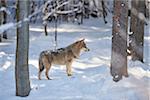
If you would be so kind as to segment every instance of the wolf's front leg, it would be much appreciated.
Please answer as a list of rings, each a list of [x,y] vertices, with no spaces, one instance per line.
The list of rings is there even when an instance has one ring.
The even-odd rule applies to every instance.
[[[66,71],[68,76],[72,76],[72,67],[71,69],[72,62],[70,62],[66,64]]]

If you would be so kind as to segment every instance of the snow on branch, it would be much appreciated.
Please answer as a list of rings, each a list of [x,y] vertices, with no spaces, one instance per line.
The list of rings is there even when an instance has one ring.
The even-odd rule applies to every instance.
[[[78,9],[80,8],[76,8],[76,9],[64,11],[56,11],[57,14],[67,14],[72,13],[80,10]]]
[[[136,16],[141,20],[145,22],[149,22],[148,21],[143,13],[139,13],[135,8],[132,8],[131,11],[132,14]]]
[[[0,34],[1,34],[7,30],[13,28],[13,27],[17,27],[21,26],[23,22],[30,21],[31,18],[37,14],[41,12],[44,6],[43,4],[38,10],[27,17],[20,21],[15,23],[12,23],[12,22],[4,24],[0,26]],[[0,9],[0,13],[2,11],[6,11],[8,10],[4,7],[1,7]],[[46,3],[49,2],[48,0]]]
[[[42,13],[43,12],[44,14],[44,12],[48,6],[53,0],[48,0],[50,1],[47,1],[43,7]],[[52,7],[51,5],[50,9]]]
[[[11,28],[15,26],[15,24],[13,23],[6,23],[8,24],[1,25],[0,28],[0,34]]]
[[[0,12],[4,12],[9,15],[11,14],[9,10],[5,7],[1,7],[0,10]]]
[[[29,20],[34,16],[41,12],[42,12],[42,10],[44,6],[43,4],[38,10],[34,12],[30,15],[28,16]]]
[[[54,0],[49,0],[36,11],[27,17],[20,21],[15,23],[8,23],[0,26],[0,34],[9,29],[15,27],[19,27],[23,24],[22,23],[29,21],[30,21],[31,18],[37,14],[42,12],[43,10],[43,8],[44,10],[46,6]],[[77,11],[79,11],[79,8],[76,8],[72,10],[64,11],[57,11],[58,9],[68,4],[69,4],[70,1],[69,1],[62,3],[59,5],[54,8],[56,9],[52,9],[51,12],[49,12],[45,17],[44,15],[43,20],[47,20],[50,15],[51,17],[51,15],[56,13],[60,14],[64,14],[71,13]],[[1,6],[0,11],[6,11],[8,10],[4,7],[2,7]]]
[[[78,7],[82,5],[79,3],[77,4],[72,4],[69,6],[74,7]]]
[[[43,20],[47,20],[50,16],[56,12],[56,10],[65,5],[69,4],[69,1],[65,2],[59,5],[54,9],[45,16],[44,15]]]

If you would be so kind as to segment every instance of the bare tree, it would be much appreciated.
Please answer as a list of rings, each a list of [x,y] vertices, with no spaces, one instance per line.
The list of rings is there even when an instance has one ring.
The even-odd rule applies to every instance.
[[[143,62],[143,52],[144,36],[144,27],[145,15],[144,17],[145,13],[144,15],[146,9],[145,8],[145,0],[132,0],[131,5],[132,5],[131,14],[130,28],[130,32],[132,32],[132,34],[130,36],[131,41],[130,44],[130,48],[131,52],[132,60],[138,60],[142,62]]]
[[[45,36],[49,35],[48,34],[48,33],[47,29],[48,25],[47,26],[48,22],[48,18],[43,21]],[[42,9],[44,9],[43,12],[45,17],[48,12],[49,10],[48,6],[49,7],[50,6],[49,3],[47,3],[45,4],[46,1],[44,1],[45,7]]]
[[[0,26],[2,23],[2,12],[0,10]],[[2,42],[2,33],[0,33],[0,42]],[[0,1],[0,3],[0,9],[2,6]]]
[[[29,94],[31,89],[30,88],[29,74],[28,61],[28,57],[29,41],[29,23],[26,21],[22,23],[22,25],[17,28],[17,36],[16,57],[15,73],[16,79],[16,96],[22,96],[22,97],[30,95]],[[26,17],[27,19],[29,8],[28,10],[29,6],[29,0],[17,0],[17,22],[22,21],[20,20],[24,21]]]
[[[113,34],[112,41],[112,47],[111,64],[111,75],[113,76],[113,80],[117,82],[118,81],[122,79],[122,76],[124,76],[128,77],[127,66],[127,34],[128,18],[128,0],[114,0],[114,8],[113,23],[112,36]]]
[[[104,0],[101,0],[102,7],[103,11],[102,10],[103,16],[103,17],[105,24],[107,23],[106,18],[107,15],[106,6],[104,2]]]
[[[0,24],[6,24],[7,20],[6,6],[6,0],[0,0],[0,7],[4,7],[6,9],[2,11],[0,13]],[[2,41],[2,37],[5,39],[7,39],[7,34],[5,30],[2,34],[1,32],[0,39],[0,43]]]
[[[145,12],[145,16],[149,21],[150,17],[150,1],[149,0],[145,0],[145,6],[146,6],[145,10],[146,8]]]
[[[7,15],[6,11],[3,11],[3,20],[2,24],[6,24],[7,20]],[[2,6],[6,8],[6,0],[1,0],[1,2]],[[6,31],[4,31],[3,36],[4,39],[7,39],[7,35]]]

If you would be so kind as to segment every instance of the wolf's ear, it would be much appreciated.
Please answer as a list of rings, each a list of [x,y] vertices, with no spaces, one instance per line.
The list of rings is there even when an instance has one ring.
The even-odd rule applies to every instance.
[[[86,39],[84,38],[81,40],[80,41],[82,42]]]

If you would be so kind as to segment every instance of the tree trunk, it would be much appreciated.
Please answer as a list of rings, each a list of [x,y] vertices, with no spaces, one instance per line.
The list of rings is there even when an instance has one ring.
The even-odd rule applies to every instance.
[[[146,4],[145,7],[146,5],[145,15],[148,20],[150,20],[150,2],[147,0],[146,0]]]
[[[131,36],[130,37],[131,41],[130,45],[132,60],[138,60],[142,62],[143,62],[143,52],[144,36],[144,14],[146,9],[145,8],[145,1],[143,0],[132,0],[131,5],[132,5],[131,14],[130,28],[130,32],[132,32]]]
[[[113,34],[112,41],[112,49],[111,62],[111,66],[110,71],[111,69],[111,75],[113,76],[113,80],[117,82],[118,81],[122,79],[122,76],[128,77],[127,66],[127,34],[128,18],[128,0],[114,0],[114,10],[113,21],[113,25],[112,36]]]
[[[47,28],[47,24],[45,24],[44,27],[45,36],[48,36]]]
[[[105,24],[107,23],[106,19],[107,13],[105,6],[104,0],[101,0],[102,7],[103,11],[103,17]]]
[[[28,57],[29,41],[29,22],[25,21],[27,22],[23,22],[21,26],[17,28],[17,36],[16,53],[16,63],[15,68],[16,84],[16,96],[22,96],[22,97],[30,95],[29,94],[31,89],[30,87],[29,74],[28,61]],[[21,20],[23,20],[28,16],[29,2],[28,0],[17,0],[17,22]]]
[[[6,24],[7,20],[7,15],[6,11],[3,11],[2,14],[3,19],[2,17],[3,20],[2,21],[2,24]],[[1,0],[1,6],[6,8],[6,0]],[[3,38],[6,39],[7,39],[7,34],[5,30],[3,33]]]
[[[0,12],[0,26],[2,23],[2,12]],[[0,35],[0,42],[2,42],[2,36],[1,38],[2,34],[1,32]],[[1,0],[0,2],[0,9],[1,7]]]
[[[84,12],[84,1],[81,1],[82,6],[80,7],[81,11],[81,19],[80,24],[83,24]]]

